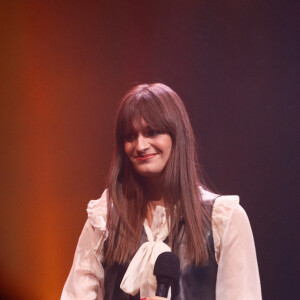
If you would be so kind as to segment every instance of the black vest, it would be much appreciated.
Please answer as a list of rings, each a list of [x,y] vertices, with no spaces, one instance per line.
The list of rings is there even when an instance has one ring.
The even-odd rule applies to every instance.
[[[184,220],[180,222],[179,232],[172,251],[179,256],[180,261],[181,271],[179,282],[174,286],[172,286],[172,300],[194,300],[198,299],[205,300],[215,300],[215,295],[217,272],[218,266],[215,257],[214,245],[211,224],[206,230],[206,244],[210,255],[206,266],[202,267],[191,264],[185,259],[186,247],[187,247],[184,222]],[[105,295],[104,300],[140,300],[140,294],[133,296],[127,294],[120,289],[120,284],[127,269],[130,262],[122,265],[114,264],[110,266],[103,264],[104,272],[104,277]],[[144,228],[140,240],[140,246],[147,241],[147,237]],[[204,201],[209,206],[211,214],[214,202],[214,201]],[[168,238],[163,242],[168,243]],[[106,248],[104,244],[104,249]]]

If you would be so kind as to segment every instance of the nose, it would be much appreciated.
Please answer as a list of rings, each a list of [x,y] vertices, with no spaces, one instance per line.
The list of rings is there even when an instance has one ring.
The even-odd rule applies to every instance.
[[[145,137],[141,134],[139,134],[137,138],[136,149],[136,150],[138,153],[143,152],[149,148],[149,146],[147,138]]]

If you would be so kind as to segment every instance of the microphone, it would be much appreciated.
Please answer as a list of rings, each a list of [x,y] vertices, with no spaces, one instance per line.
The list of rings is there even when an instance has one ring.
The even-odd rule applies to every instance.
[[[153,274],[156,276],[157,282],[156,296],[164,297],[167,298],[168,294],[169,287],[174,285],[179,279],[180,273],[180,263],[179,259],[177,255],[171,252],[163,252],[158,256],[154,266]],[[173,288],[172,291],[173,294]]]

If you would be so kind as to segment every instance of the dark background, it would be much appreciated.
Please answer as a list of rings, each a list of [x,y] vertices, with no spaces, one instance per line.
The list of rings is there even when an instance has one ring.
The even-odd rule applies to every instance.
[[[208,178],[218,192],[225,194],[238,194],[251,222],[256,245],[262,288],[263,299],[298,299],[299,248],[297,251],[299,206],[296,202],[296,183],[300,183],[297,169],[299,148],[297,143],[299,128],[296,115],[299,109],[299,1],[253,1],[247,0],[205,1],[18,1],[2,1],[0,5],[1,29],[1,170],[1,210],[0,285],[2,299],[58,299],[71,266],[77,240],[86,218],[85,208],[88,201],[99,197],[105,187],[112,149],[113,122],[118,103],[123,94],[135,83],[159,81],[171,86],[185,102],[198,140],[200,160]]]

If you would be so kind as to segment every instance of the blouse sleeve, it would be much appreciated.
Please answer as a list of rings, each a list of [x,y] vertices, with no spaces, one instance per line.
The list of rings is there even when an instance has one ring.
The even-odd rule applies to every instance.
[[[103,243],[106,237],[106,190],[100,199],[90,201],[88,205],[88,218],[85,224],[79,239],[75,253],[72,267],[62,292],[61,300],[104,300],[104,271],[101,264]]]
[[[258,300],[262,299],[259,275],[255,248],[253,236],[249,221],[245,211],[239,204],[239,200],[238,196],[222,196],[216,199],[213,211],[213,231],[216,257],[218,264],[218,269],[216,291],[216,300]]]

